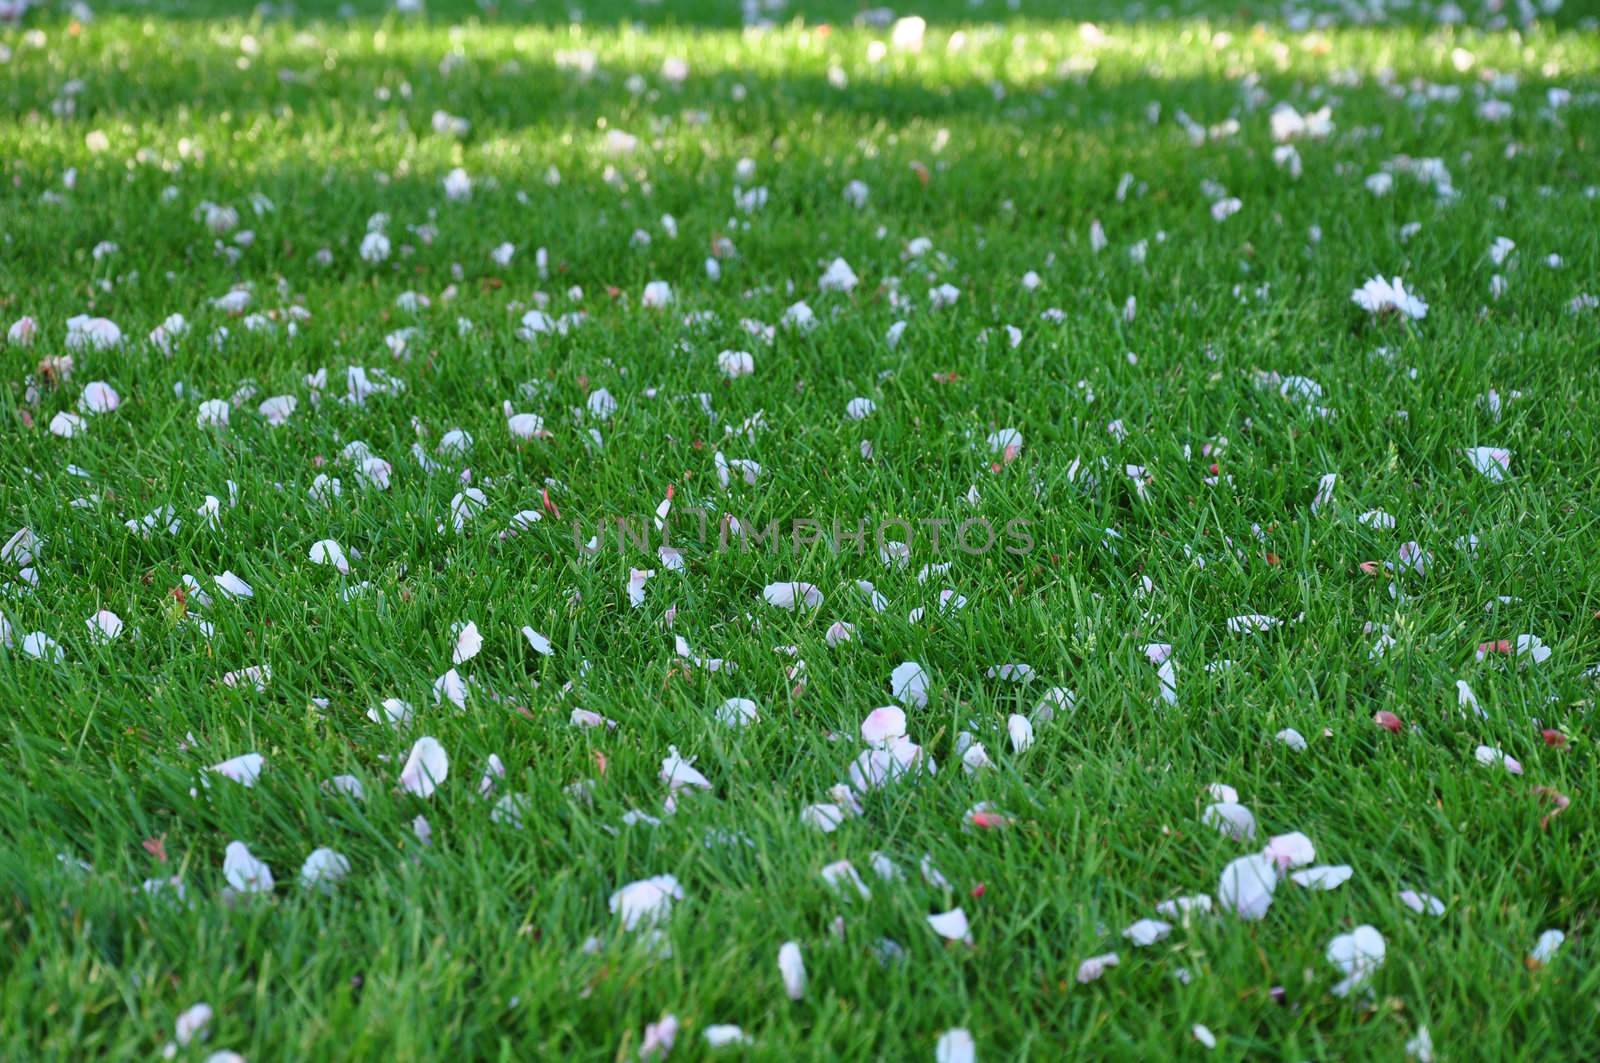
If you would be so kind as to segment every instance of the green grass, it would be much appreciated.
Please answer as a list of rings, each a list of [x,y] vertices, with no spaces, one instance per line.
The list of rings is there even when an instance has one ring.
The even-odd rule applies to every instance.
[[[87,24],[45,9],[0,32],[0,325],[34,317],[37,341],[0,347],[0,542],[24,526],[36,536],[30,586],[13,558],[0,574],[12,646],[0,649],[0,1054],[9,1059],[153,1059],[195,1002],[216,1016],[180,1059],[229,1048],[251,1059],[626,1059],[665,1012],[682,1023],[673,1058],[701,1058],[708,1025],[741,1024],[760,1059],[929,1059],[946,1028],[969,1028],[981,1059],[1395,1059],[1425,1025],[1441,1059],[1579,1059],[1600,1056],[1600,837],[1591,668],[1600,660],[1600,310],[1572,303],[1600,291],[1600,39],[1591,2],[1526,25],[1468,3],[1463,26],[1441,27],[1429,2],[1364,26],[1263,5],[932,4],[924,50],[871,52],[890,37],[835,1],[782,10],[768,31],[742,29],[739,4],[590,4],[576,25],[565,6],[432,3],[421,17],[318,1],[265,17],[237,4],[103,4]],[[916,540],[906,569],[820,543],[721,551],[678,522],[687,571],[615,542],[589,561],[573,545],[608,517],[650,515],[672,485],[676,500],[742,521],[1026,520],[1033,548],[969,555]],[[1196,918],[1147,949],[1120,934],[1174,895],[1215,892],[1224,866],[1292,830],[1355,876],[1333,893],[1281,884],[1264,919]],[[902,661],[921,661],[932,682],[908,729],[940,769],[862,795],[863,814],[825,835],[802,821],[864,749],[857,730]],[[661,927],[670,957],[606,909],[613,890],[664,873],[687,894]],[[1328,942],[1364,923],[1387,939],[1387,959],[1362,991],[1337,999]],[[1332,106],[1332,135],[1296,141],[1300,177],[1274,162],[1270,112]],[[1422,321],[1368,316],[1350,293],[1372,275],[1400,276],[1430,304]],[[432,696],[465,620],[483,631],[465,711]],[[449,751],[449,777],[425,800],[396,785],[407,751],[426,734]],[[1249,845],[1204,824],[1211,782],[1234,786],[1261,826]],[[79,313],[114,319],[127,342],[47,367]],[[274,870],[272,895],[230,895],[222,858],[237,839]],[[1016,755],[1005,728],[1056,685],[1078,697]],[[46,429],[97,380],[123,400],[70,440]],[[694,758],[713,786],[663,811],[668,746]],[[525,794],[521,829],[493,821],[477,781],[491,753],[506,765],[496,795]],[[1456,196],[1398,170],[1383,198],[1363,184],[1402,156],[1441,159]],[[347,856],[350,874],[329,893],[299,888],[301,861],[323,845]],[[569,335],[518,339],[518,320],[546,296],[549,315],[587,314]],[[199,779],[204,767],[253,751],[267,760],[255,787]],[[357,439],[394,466],[388,490],[369,489],[341,452]],[[344,403],[347,366],[386,370],[404,391]],[[813,582],[823,605],[791,614],[762,602],[766,583]],[[242,284],[273,328],[255,332],[211,303]],[[810,972],[804,1000],[785,997],[776,955],[792,939]],[[1526,633],[1553,651],[1538,666],[1474,649]],[[448,525],[464,468],[488,504],[458,535]],[[1270,374],[1314,378],[1331,418],[1284,398]],[[1410,541],[1430,553],[1425,574],[1367,575]],[[851,859],[872,898],[833,894],[820,869]],[[1177,704],[1165,705],[1147,643],[1174,646]],[[758,483],[718,486],[716,452],[760,463]],[[940,941],[924,918],[960,905],[972,945]],[[714,718],[727,697],[757,700],[761,721],[734,731]],[[123,525],[168,505],[183,527],[142,540]],[[548,439],[513,439],[503,401],[544,418]],[[1504,483],[1474,473],[1464,450],[1509,449]],[[382,211],[393,255],[367,264],[357,249]],[[144,338],[173,312],[192,325],[165,355]],[[752,337],[805,299],[818,326]],[[999,463],[983,440],[1004,427],[1025,437],[1016,461]],[[214,235],[196,213],[208,202],[237,209],[238,229]],[[348,577],[307,559],[329,537],[352,556]],[[817,290],[835,257],[861,278],[851,294]],[[299,399],[287,424],[269,427],[256,407],[280,393]],[[500,533],[547,494],[555,514],[519,536]],[[1287,621],[1262,634],[1229,633],[1228,618],[1256,612]],[[227,429],[196,426],[201,401],[233,398]],[[366,716],[387,697],[416,709],[400,730]],[[619,404],[609,421],[573,415],[600,386]],[[970,730],[994,764],[968,775],[957,742]],[[737,671],[685,669],[673,636]],[[725,381],[717,353],[751,351],[754,375]],[[1524,957],[1551,927],[1567,942],[1542,968]],[[127,625],[102,645],[84,623],[101,608]],[[1475,762],[1481,744],[1521,760],[1522,776]],[[1440,919],[1403,907],[1404,888],[1439,896]],[[1122,963],[1081,985],[1079,963],[1111,950]],[[979,801],[1011,817],[999,830],[965,825]],[[60,643],[59,664],[22,652],[35,631]],[[228,602],[211,580],[230,570],[255,596]],[[1469,682],[1488,718],[1458,713],[1456,680]],[[272,669],[264,690],[221,677],[257,664]],[[1026,686],[985,676],[1008,661],[1033,666]],[[324,790],[336,774],[361,779],[364,802]],[[672,284],[670,310],[641,306],[652,280]],[[432,131],[435,110],[470,120],[465,136]],[[465,458],[437,453],[455,427],[475,439]],[[573,727],[574,707],[615,720],[612,731]],[[470,199],[445,197],[453,167],[472,176]],[[1545,786],[1573,799],[1544,829]],[[629,567],[657,570],[632,609]],[[178,875],[187,901],[138,887]],[[900,865],[897,883],[871,873],[875,850]],[[309,492],[319,473],[343,483],[326,503]],[[880,614],[852,584],[864,578],[889,600]],[[734,196],[759,185],[767,203],[745,214]],[[173,594],[192,573],[215,601]],[[720,281],[703,266],[723,237]],[[400,358],[385,338],[417,328]]]

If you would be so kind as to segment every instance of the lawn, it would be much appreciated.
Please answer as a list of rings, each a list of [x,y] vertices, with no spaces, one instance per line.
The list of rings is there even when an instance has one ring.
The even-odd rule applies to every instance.
[[[1600,734],[1600,11],[1589,1],[1105,4],[937,0],[893,13],[833,1],[343,4],[47,4],[0,25],[0,747],[0,1057],[19,1060],[670,1059],[1579,1059],[1600,1057]]]

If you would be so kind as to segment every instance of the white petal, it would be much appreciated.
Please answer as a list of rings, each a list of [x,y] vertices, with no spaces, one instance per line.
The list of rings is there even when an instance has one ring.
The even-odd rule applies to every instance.
[[[803,607],[811,610],[822,604],[823,596],[813,584],[802,582],[781,582],[769,584],[764,588],[763,596],[767,603],[781,609],[792,610]]]
[[[782,945],[778,953],[777,961],[787,997],[798,1002],[805,995],[807,979],[806,972],[800,948],[796,942],[790,941]]]
[[[624,930],[630,930],[665,919],[670,914],[674,903],[684,899],[684,891],[676,878],[668,873],[630,883],[613,893],[609,901],[609,908],[613,915],[620,915]]]
[[[274,879],[269,866],[254,857],[241,841],[232,841],[226,847],[224,863],[224,875],[230,886],[240,892],[271,892],[274,886]]]
[[[1129,926],[1122,932],[1122,936],[1130,941],[1137,947],[1146,947],[1162,940],[1170,934],[1173,926],[1163,921],[1151,919],[1141,919]]]
[[[977,1058],[975,1043],[971,1033],[963,1028],[952,1028],[942,1033],[936,1044],[935,1053],[935,1063],[976,1063]]]
[[[401,773],[399,781],[403,789],[416,796],[426,798],[431,796],[439,784],[446,780],[448,773],[448,755],[438,740],[430,736],[423,736],[415,742]]]
[[[968,918],[962,909],[958,907],[947,912],[927,916],[927,922],[935,933],[947,940],[971,943],[970,931]]]
[[[1246,806],[1235,803],[1217,803],[1207,807],[1203,816],[1204,823],[1215,828],[1220,832],[1238,841],[1248,841],[1254,839],[1256,828],[1254,816]]]
[[[894,706],[876,708],[863,720],[860,729],[862,739],[872,745],[883,745],[895,738],[902,737],[906,734],[906,716],[901,708]]]
[[[349,874],[350,866],[348,859],[341,854],[329,848],[317,848],[304,861],[299,878],[301,885],[306,888],[329,888]]]
[[[1384,939],[1378,931],[1369,925],[1362,925],[1349,933],[1336,936],[1327,947],[1326,958],[1345,976],[1345,980],[1333,989],[1335,995],[1344,996],[1365,982],[1384,962],[1386,947]]]
[[[341,573],[346,575],[349,571],[349,562],[341,546],[337,541],[330,539],[323,539],[314,543],[309,552],[309,560],[314,564],[331,566]]]
[[[1348,865],[1330,865],[1314,867],[1295,872],[1290,876],[1297,886],[1316,891],[1329,891],[1337,888],[1353,877],[1353,869]]]
[[[1293,832],[1288,834],[1273,836],[1263,853],[1274,861],[1281,870],[1307,865],[1315,860],[1315,847],[1307,836],[1299,832]]]
[[[1244,920],[1259,920],[1265,915],[1271,904],[1278,879],[1276,866],[1270,858],[1260,854],[1253,854],[1233,860],[1225,868],[1219,880],[1218,897],[1224,906]]]
[[[894,669],[890,678],[891,695],[908,707],[920,708],[927,706],[929,679],[921,664],[914,662],[904,662]]]
[[[1107,969],[1119,965],[1120,961],[1118,954],[1113,952],[1089,958],[1080,963],[1076,973],[1076,979],[1082,985],[1099,979]]]
[[[455,644],[452,654],[452,664],[462,664],[476,656],[481,650],[483,641],[475,623],[470,621],[462,625],[458,625],[455,631]]]

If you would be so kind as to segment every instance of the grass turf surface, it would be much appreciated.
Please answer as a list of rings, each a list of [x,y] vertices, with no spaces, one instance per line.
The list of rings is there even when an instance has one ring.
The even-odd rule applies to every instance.
[[[576,26],[559,4],[489,10],[433,2],[420,17],[318,4],[252,16],[225,4],[102,5],[88,22],[47,10],[0,29],[0,306],[38,327],[1,348],[0,538],[25,527],[5,559],[1,856],[0,1050],[9,1058],[150,1059],[196,1001],[215,1016],[181,1058],[631,1058],[663,1013],[681,1023],[673,1058],[702,1056],[708,1025],[741,1024],[753,1058],[929,1058],[946,1028],[969,1028],[981,1059],[1202,1056],[1201,1023],[1223,1058],[1397,1058],[1425,1026],[1440,1058],[1580,1058],[1597,1054],[1595,681],[1600,262],[1600,37],[1580,4],[1527,24],[1471,6],[1454,28],[1428,3],[1354,21],[1336,8],[931,5],[920,52],[835,3],[766,12],[775,26],[749,31],[736,4],[588,5]],[[914,537],[905,567],[819,542],[723,551],[681,527],[682,573],[649,549],[576,550],[605,518],[652,513],[672,484],[675,503],[743,521],[1026,520],[1032,549],[967,554]],[[1192,917],[1144,949],[1120,934],[1172,896],[1217,892],[1223,867],[1293,830],[1354,876],[1328,893],[1282,881],[1264,918]],[[927,770],[860,793],[861,811],[827,834],[804,820],[866,748],[858,730],[903,661],[926,668],[930,699],[906,713]],[[675,875],[685,897],[657,927],[624,931],[607,898],[632,880]],[[1384,937],[1386,962],[1343,999],[1329,942],[1365,923]],[[1429,304],[1423,319],[1363,313],[1350,294],[1372,275],[1399,276]],[[449,776],[425,799],[397,784],[421,735],[448,751]],[[1261,826],[1249,843],[1207,825],[1212,782],[1233,786]],[[277,876],[270,896],[231,888],[223,850],[238,839]],[[465,621],[482,631],[482,651],[460,663],[465,709],[434,696]],[[669,746],[692,758],[712,785],[663,809]],[[350,873],[329,891],[295,881],[314,847],[342,853]],[[1330,110],[1331,131],[1274,139],[1276,106]],[[60,437],[91,381],[109,382],[121,404]],[[762,600],[768,583],[814,583],[821,607],[788,613]],[[810,983],[791,1003],[776,960],[784,941],[799,943]],[[69,344],[74,315],[114,320],[120,345]],[[248,752],[265,759],[250,788],[202,771]],[[379,369],[400,386],[349,402],[348,367]],[[872,895],[848,900],[820,871],[850,859]],[[943,941],[924,917],[961,906],[972,943]],[[755,483],[718,483],[717,453],[759,464]],[[758,702],[760,721],[730,729],[716,713],[733,696]],[[1510,451],[1502,481],[1474,470],[1467,447]],[[124,525],[170,506],[182,527],[140,537]],[[538,308],[577,327],[523,338],[523,316]],[[384,489],[351,460],[354,440],[391,466]],[[451,508],[467,477],[484,502],[456,532]],[[836,257],[859,277],[849,292],[818,289]],[[330,538],[350,557],[348,576],[310,558]],[[415,710],[403,727],[368,718],[389,697]],[[1032,748],[1012,751],[1009,716],[1035,717]],[[1545,965],[1525,958],[1548,928],[1567,938]],[[145,337],[174,312],[190,325],[162,348]],[[1079,964],[1114,950],[1121,965],[1080,984]],[[727,380],[721,351],[749,351],[754,373]],[[227,427],[196,424],[202,400],[228,401]],[[1437,895],[1442,917],[1409,911],[1403,889]],[[1047,722],[1034,709],[1058,685],[1076,695]],[[505,401],[549,433],[516,439]],[[1171,645],[1174,686],[1151,665],[1150,644]],[[1479,745],[1520,760],[1522,775],[1476,760]],[[298,401],[280,426],[258,409],[278,394]],[[115,612],[121,635],[97,640],[85,621]],[[255,591],[230,601],[213,580],[228,571]],[[1249,613],[1284,621],[1263,633],[1229,629]],[[1005,428],[1022,435],[1013,461],[987,442]],[[492,753],[505,769],[487,800],[478,782]],[[985,674],[1015,661],[1035,670],[1026,684]],[[388,257],[363,260],[369,230],[386,232]],[[670,307],[645,306],[650,281],[671,285]],[[341,774],[361,781],[363,801],[324,785]],[[631,567],[657,570],[632,606]],[[815,327],[781,323],[803,299]],[[992,765],[962,770],[974,738]],[[617,725],[576,727],[575,707]],[[223,675],[267,665],[264,684]],[[980,801],[1006,822],[973,825]]]

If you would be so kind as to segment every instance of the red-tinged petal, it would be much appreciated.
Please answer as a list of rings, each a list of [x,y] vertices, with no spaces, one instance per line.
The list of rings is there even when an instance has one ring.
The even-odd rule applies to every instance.
[[[1403,724],[1399,717],[1393,713],[1386,710],[1379,710],[1373,717],[1375,723],[1393,733],[1399,733],[1402,729]]]
[[[1564,748],[1568,742],[1567,736],[1559,730],[1551,729],[1544,729],[1542,732],[1543,739],[1548,746],[1556,748]]]

